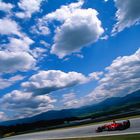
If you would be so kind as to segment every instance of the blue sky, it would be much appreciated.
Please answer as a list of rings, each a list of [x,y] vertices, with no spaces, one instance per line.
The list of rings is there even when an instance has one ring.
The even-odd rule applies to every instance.
[[[111,97],[124,96],[131,93],[136,90],[140,89],[139,82],[140,84],[140,51],[139,47],[140,43],[139,37],[140,31],[139,21],[140,23],[140,4],[139,0],[127,0],[123,3],[119,0],[36,0],[21,0],[17,1],[7,0],[1,0],[0,4],[0,80],[1,84],[0,88],[1,92],[0,97],[0,120],[6,120],[31,116],[50,110],[71,108],[75,108],[90,104],[95,104]]]

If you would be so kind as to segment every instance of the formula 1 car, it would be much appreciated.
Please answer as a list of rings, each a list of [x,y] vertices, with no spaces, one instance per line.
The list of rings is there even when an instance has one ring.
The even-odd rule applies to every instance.
[[[130,121],[128,120],[121,122],[116,123],[118,122],[112,121],[114,122],[110,124],[106,124],[102,126],[99,126],[96,130],[96,132],[109,131],[119,130],[123,130],[129,128],[130,126]]]

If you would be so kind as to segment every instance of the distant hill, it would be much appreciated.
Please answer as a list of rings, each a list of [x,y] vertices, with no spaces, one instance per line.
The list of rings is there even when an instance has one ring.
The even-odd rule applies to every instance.
[[[104,112],[106,110],[113,110],[114,108],[121,107],[127,105],[132,105],[139,102],[140,104],[140,90],[138,90],[124,97],[115,97],[109,98],[97,104],[95,104],[78,108],[76,109],[72,109],[56,110],[45,112],[35,116],[28,118],[21,119],[8,121],[2,122],[0,122],[0,125],[14,125],[16,124],[29,123],[44,120],[48,120],[63,119],[67,118],[83,116],[87,114],[93,114],[97,112]]]

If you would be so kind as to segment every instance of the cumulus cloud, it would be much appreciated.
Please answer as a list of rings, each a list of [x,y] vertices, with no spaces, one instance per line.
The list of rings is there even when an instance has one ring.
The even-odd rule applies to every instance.
[[[78,53],[74,55],[77,57],[83,59],[85,57],[81,54]]]
[[[85,96],[86,97],[79,97],[78,99],[77,95],[76,97],[77,93],[71,92],[70,93],[64,94],[62,96],[62,101],[61,102],[63,103],[63,107],[64,109],[75,108],[79,108],[79,107],[87,105],[91,103],[89,97]]]
[[[84,3],[85,2],[81,0],[81,1],[74,3],[72,3],[66,6],[64,5],[65,6],[61,6],[61,8],[56,10],[56,11],[53,12],[46,15],[43,19],[44,20],[51,21],[55,20],[63,22],[67,19],[70,18],[72,13],[76,11],[74,10],[80,9],[81,9],[81,8]]]
[[[110,37],[107,35],[104,36],[100,38],[102,40],[106,40]]]
[[[0,112],[0,121],[4,121],[8,119],[7,115],[3,112]]]
[[[3,89],[8,87],[18,82],[19,81],[24,79],[24,76],[18,75],[11,77],[7,79],[2,77],[0,77],[0,82],[1,84],[0,89]]]
[[[31,17],[33,13],[38,12],[40,10],[41,2],[44,0],[20,0],[20,2],[18,2],[18,6],[25,12],[20,12],[16,13],[16,16],[20,18],[30,18]]]
[[[66,107],[71,108],[75,108],[83,106],[90,104],[95,104],[104,100],[108,98],[114,97],[118,97],[125,96],[131,93],[140,89],[140,84],[139,86],[140,80],[140,49],[138,49],[134,54],[127,56],[119,57],[114,60],[111,65],[105,68],[105,70],[104,74],[99,72],[100,73],[96,74],[92,73],[90,74],[97,80],[98,80],[98,86],[91,92],[83,97],[82,97],[78,99],[75,95],[76,94],[71,93],[67,95],[64,94],[63,99],[63,103]],[[100,78],[98,79],[98,74],[100,75]],[[97,79],[96,77],[97,75]]]
[[[81,73],[76,72],[72,71],[73,72],[66,72],[68,73],[58,70],[50,70],[46,71],[40,71],[36,74],[30,77],[28,82],[23,82],[21,85],[24,90],[25,91],[32,92],[36,95],[47,94],[53,91],[54,91],[65,88],[71,87],[79,84],[83,84],[94,80],[99,80],[101,75],[102,75],[102,72],[95,72],[91,73],[87,76],[86,76]]]
[[[65,109],[66,108],[73,108],[77,106],[78,102],[78,100],[76,98],[76,94],[72,92],[72,93],[63,94],[62,97],[62,101]]]
[[[32,39],[27,36],[23,34],[21,35],[23,36],[16,38],[18,37],[9,37],[8,40],[8,44],[7,42],[2,44],[1,46],[0,53],[0,63],[1,65],[0,72],[7,72],[5,73],[20,71],[26,71],[35,68],[37,61],[38,57],[42,58],[44,56],[42,55],[45,51],[45,49],[36,47],[34,48],[29,47],[35,42]]]
[[[97,14],[95,10],[91,9],[85,10],[81,10],[79,9],[67,20],[65,22],[62,26],[57,28],[55,37],[54,38],[54,44],[52,47],[51,52],[52,54],[56,54],[59,58],[62,58],[70,53],[80,51],[83,47],[88,45],[92,43],[97,41],[102,33],[103,33],[103,29],[101,27],[101,23],[96,16]]]
[[[51,47],[50,46],[50,44],[43,40],[42,41],[41,39],[40,44],[47,48]]]
[[[106,73],[103,78],[102,77],[99,81],[99,86],[96,87],[88,96],[89,100],[93,101],[94,102],[106,99],[107,98],[115,96],[124,96],[133,92],[139,89],[140,89],[140,84],[139,86],[140,80],[140,49],[133,54],[129,56],[125,56],[116,58],[109,67],[106,68]]]
[[[79,100],[78,101],[75,97],[75,99],[64,102],[64,108],[68,108],[66,109],[72,108],[76,108],[80,107]]]
[[[4,51],[0,51],[0,72],[2,73],[6,73],[20,71],[27,71],[25,70],[33,69],[35,67],[36,61],[30,54],[26,52],[22,52],[22,54],[21,56],[21,52],[14,52]]]
[[[93,80],[91,79],[99,80],[103,74],[103,72],[93,72],[89,74],[89,79],[90,79]]]
[[[54,104],[57,100],[53,98],[48,95],[48,93],[58,90],[71,87],[79,84],[83,84],[89,82],[89,81],[99,79],[94,75],[100,75],[98,74],[92,73],[87,76],[84,76],[83,74],[75,72],[70,72],[66,73],[59,70],[49,70],[47,71],[41,71],[36,74],[35,74],[29,78],[28,82],[23,82],[21,85],[20,90],[15,90],[2,96],[0,100],[0,105],[3,109],[5,111],[11,111],[15,113],[16,118],[22,118],[32,116],[46,111],[51,110],[55,108]],[[66,108],[71,108],[74,104],[76,108],[80,106],[76,97],[75,93],[71,93],[63,95],[62,100],[62,101]],[[5,82],[13,82],[13,83],[19,80],[22,80],[22,77],[19,75],[12,77],[8,79],[6,79],[7,81]],[[13,116],[12,116],[7,119],[13,119]]]
[[[38,114],[42,112],[48,111],[49,110],[54,108],[53,103],[57,101],[54,99],[53,99],[47,95],[32,96],[32,93],[30,92],[24,92],[16,90],[13,91],[5,95],[0,99],[0,103],[1,107],[3,107],[4,110],[13,111],[16,116],[18,116],[18,118],[22,118],[32,116]],[[12,120],[12,117],[11,118]]]
[[[41,35],[49,35],[50,34],[50,30],[47,24],[43,22],[38,21],[40,22],[36,23],[38,24],[33,26],[32,25],[31,32],[34,33]]]
[[[0,1],[0,11],[9,12],[10,12],[10,10],[14,7],[11,3],[7,3]]]
[[[43,57],[47,55],[45,54],[47,50],[47,49],[36,47],[36,48],[31,51],[31,52],[34,57],[34,58],[38,58],[38,60],[43,58]]]
[[[0,34],[3,35],[10,35],[8,38],[8,43],[4,43],[1,45],[0,52],[0,65],[1,65],[0,69],[0,73],[6,72],[5,73],[20,71],[26,71],[34,68],[36,64],[36,61],[32,54],[34,52],[30,49],[30,45],[34,43],[35,42],[26,35],[20,31],[20,28],[18,24],[14,21],[8,18],[2,18],[4,19],[0,19]],[[10,36],[12,35],[17,35],[15,36]]]
[[[68,4],[70,5],[65,6],[61,6],[61,8],[53,12],[46,15],[42,20],[42,22],[45,21],[50,22],[53,20],[55,20],[60,21],[60,22],[62,25],[56,28],[55,33],[54,40],[54,44],[53,44],[51,49],[51,53],[56,55],[60,58],[61,58],[74,52],[78,52],[84,47],[88,45],[97,41],[102,34],[103,34],[104,30],[101,25],[101,21],[97,18],[98,12],[95,10],[90,8],[88,9],[83,9],[81,8],[84,2],[85,1],[79,1],[79,2]]]
[[[4,35],[8,35],[12,34],[16,35],[21,36],[20,29],[20,28],[16,22],[8,18],[2,18],[4,19],[0,19],[0,34]]]
[[[125,0],[122,4],[122,1],[120,0],[114,0],[115,4],[117,8],[116,16],[117,20],[117,22],[113,29],[113,34],[121,31],[124,29],[129,27],[133,25],[139,24],[140,20],[140,1],[138,0]]]
[[[15,90],[10,93],[4,95],[1,99],[2,102],[5,103],[3,102],[12,103],[10,104],[15,103],[21,103],[20,106],[22,103],[22,102],[26,101],[32,97],[32,93],[28,92],[30,93],[26,93],[16,90]]]
[[[75,99],[76,96],[75,93],[71,92],[72,93],[64,94],[62,96],[62,102],[67,102],[67,101]]]
[[[22,87],[27,91],[31,91],[35,93],[33,94],[46,94],[51,92],[57,90],[73,86],[87,81],[89,79],[85,77],[85,76],[80,73],[74,72],[70,72],[66,73],[59,70],[50,70],[46,71],[41,71],[38,73],[34,75],[30,78],[28,82],[26,82],[22,83]]]
[[[26,52],[30,52],[31,50],[30,49],[30,45],[34,43],[34,41],[28,37],[26,36],[21,37],[23,38],[12,38],[14,37],[9,38],[9,44],[5,44],[2,46],[5,46],[5,49],[13,52],[21,52],[25,51]]]

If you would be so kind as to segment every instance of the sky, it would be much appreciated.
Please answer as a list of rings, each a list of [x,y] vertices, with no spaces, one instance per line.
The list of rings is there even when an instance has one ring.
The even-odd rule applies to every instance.
[[[0,121],[23,118],[32,116],[51,110],[59,110],[63,109],[76,108],[87,105],[96,104],[108,98],[115,97],[122,97],[135,91],[140,89],[140,33],[140,0],[125,0],[122,4],[122,0],[0,0],[0,85]]]

